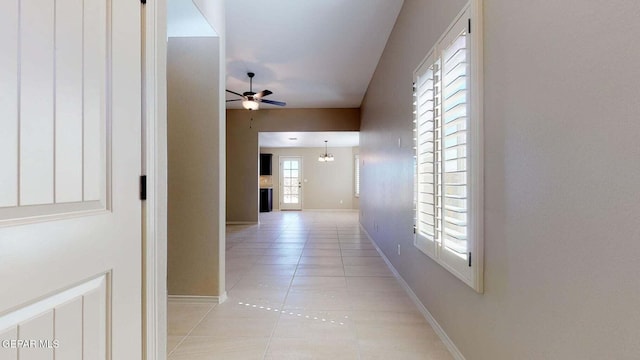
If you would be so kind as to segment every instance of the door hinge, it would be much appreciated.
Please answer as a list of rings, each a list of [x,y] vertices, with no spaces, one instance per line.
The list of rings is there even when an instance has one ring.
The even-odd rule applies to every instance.
[[[471,20],[469,17],[468,22],[468,33],[470,34],[472,32],[471,25]]]
[[[146,200],[147,198],[147,176],[145,175],[141,175],[140,178],[140,200]]]
[[[413,229],[413,234],[416,234],[416,227],[414,224]]]
[[[471,267],[472,265],[472,254],[470,251],[468,254],[468,266]]]

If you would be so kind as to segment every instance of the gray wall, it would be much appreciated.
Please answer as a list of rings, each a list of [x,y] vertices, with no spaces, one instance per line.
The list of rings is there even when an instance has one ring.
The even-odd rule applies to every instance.
[[[273,153],[273,203],[274,209],[279,209],[279,196],[280,168],[278,160],[280,156],[301,156],[303,160],[303,209],[357,209],[354,193],[354,156],[352,147],[339,147],[329,148],[329,153],[333,154],[335,160],[331,162],[319,162],[317,157],[325,152],[325,147],[311,148],[261,148],[260,153]]]
[[[485,0],[485,192],[485,294],[478,294],[412,246],[412,139],[411,80],[413,71],[465,2],[461,1],[407,0],[371,83],[362,108],[361,144],[362,170],[361,222],[467,359],[637,359],[640,353],[640,281],[638,277],[640,246],[640,49],[637,45],[640,32],[640,3],[634,0],[596,1],[533,1]],[[397,242],[403,247],[402,256],[394,255]],[[397,147],[397,138],[402,138],[402,148]],[[374,233],[374,222],[379,223],[379,231]]]
[[[218,296],[224,294],[224,193],[219,190],[224,187],[224,163],[224,115],[219,102],[210,100],[221,98],[219,84],[221,80],[219,66],[220,39],[213,37],[169,38],[167,55],[168,170],[168,292],[172,295]]]
[[[227,154],[226,221],[231,222],[258,222],[258,161],[259,155],[258,132],[281,131],[358,131],[360,123],[360,109],[261,109],[257,111],[239,110],[227,110],[226,147]]]

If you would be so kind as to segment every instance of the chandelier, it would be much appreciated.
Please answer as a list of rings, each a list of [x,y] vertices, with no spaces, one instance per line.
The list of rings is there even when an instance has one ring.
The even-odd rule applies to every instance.
[[[330,162],[334,161],[334,159],[333,155],[328,153],[327,148],[327,140],[325,140],[325,152],[319,156],[318,161],[323,162]]]

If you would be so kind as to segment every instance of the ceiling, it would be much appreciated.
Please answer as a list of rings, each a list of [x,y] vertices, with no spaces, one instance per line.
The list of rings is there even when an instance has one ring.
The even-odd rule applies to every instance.
[[[175,0],[167,0],[167,37],[202,37],[219,36],[207,21],[195,4],[191,1]]]
[[[241,93],[249,90],[247,72],[255,72],[253,91],[257,92],[267,88],[273,92],[267,99],[285,101],[288,108],[359,108],[404,0],[234,0],[226,2],[226,27],[227,89]],[[228,108],[241,108],[240,102],[227,103]],[[278,108],[263,103],[261,108]],[[238,98],[227,92],[227,99]]]
[[[343,131],[341,132],[263,132],[259,133],[259,141],[260,147],[271,147],[275,148],[284,147],[325,147],[324,141],[328,140],[327,147],[348,147],[359,146],[359,132],[355,131]]]

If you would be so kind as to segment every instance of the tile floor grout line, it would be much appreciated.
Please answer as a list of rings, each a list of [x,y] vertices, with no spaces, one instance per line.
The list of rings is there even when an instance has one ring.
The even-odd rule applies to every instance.
[[[287,322],[289,312],[279,311],[271,328],[265,328],[260,334],[262,339],[261,346],[254,348],[257,359],[262,353],[262,360],[276,356],[290,356],[316,354],[314,346],[325,348],[329,345],[329,354],[343,355],[353,359],[365,359],[367,354],[377,354],[381,351],[385,352],[389,351],[388,345],[378,343],[377,338],[382,334],[383,328],[377,330],[372,334],[369,328],[380,326],[369,321],[377,318],[379,311],[390,314],[398,313],[395,306],[402,303],[402,299],[394,300],[385,295],[387,282],[381,283],[375,282],[371,284],[365,279],[382,278],[395,280],[393,276],[379,275],[375,266],[370,270],[365,268],[371,264],[367,261],[358,260],[354,262],[357,258],[361,259],[374,258],[364,255],[368,252],[363,250],[376,250],[370,239],[363,237],[356,215],[346,218],[314,213],[296,213],[294,217],[272,216],[265,217],[268,226],[263,228],[244,228],[234,232],[236,240],[246,236],[247,248],[253,248],[250,243],[263,243],[264,238],[266,241],[262,246],[269,244],[267,248],[258,247],[255,251],[265,256],[266,249],[278,249],[274,254],[283,253],[275,256],[287,256],[287,248],[293,253],[297,253],[297,263],[282,267],[265,268],[264,274],[259,267],[258,260],[251,255],[239,256],[236,264],[242,266],[234,267],[234,278],[238,279],[232,288],[241,290],[240,284],[243,279],[248,279],[252,273],[259,272],[255,275],[264,275],[269,278],[277,274],[283,276],[282,281],[278,281],[278,288],[283,290],[281,285],[287,286],[286,291],[280,292],[281,311],[285,308],[287,301],[292,300],[292,305],[305,309],[310,308],[333,308],[337,305],[342,309],[346,304],[349,310],[313,310],[323,312],[330,312],[335,311],[347,313],[350,318],[347,324],[350,340],[345,339],[336,343],[331,341],[338,339],[331,336],[325,338],[322,334],[333,334],[334,330],[321,328],[317,329],[310,328],[314,334],[316,329],[325,341],[311,341],[306,335],[292,343],[279,340],[292,336],[290,340],[299,338],[299,324]],[[308,247],[311,243],[320,244],[324,234],[328,244],[337,244],[338,254],[341,266],[334,260],[329,261],[337,265],[325,264],[321,261],[316,265],[321,267],[325,265],[342,267],[342,275],[322,276],[322,271],[307,273],[299,273],[301,265],[314,265],[304,264],[302,258],[305,250],[314,248]],[[313,295],[304,295],[299,298],[289,299],[294,290],[293,285],[297,279],[316,279],[320,277],[335,279],[341,279],[344,283],[338,290],[342,290],[343,285],[348,297],[348,303],[335,303],[332,296],[328,291],[336,289],[337,282],[333,280],[324,281],[306,280],[302,281],[300,290],[308,289],[326,295],[330,298],[316,302]],[[185,349],[192,349],[192,343],[185,344],[186,338],[193,338],[193,332],[211,312],[217,310],[215,304],[189,332],[169,355],[176,356],[175,352],[178,348]],[[375,298],[371,299],[365,294],[359,295],[363,287],[367,290],[384,297],[380,299]],[[349,261],[352,268],[352,276],[347,276],[344,261],[345,257],[352,257]],[[287,237],[292,240],[304,240],[304,242],[292,242],[290,247],[285,245],[281,247],[277,245],[287,241]],[[274,262],[291,263],[292,258],[288,259],[278,259],[274,257]],[[353,290],[346,281],[351,278],[360,280],[355,281]],[[359,317],[364,316],[360,327],[356,325],[355,317]],[[269,294],[257,292],[254,297],[262,298]],[[343,250],[352,250],[352,252],[346,251],[349,256],[345,256]],[[381,293],[376,292],[378,285],[383,286],[379,289]],[[218,356],[217,351],[210,355]],[[354,316],[362,311],[362,315]],[[231,349],[233,353],[239,349]],[[384,307],[378,310],[378,306]],[[279,333],[279,337],[274,336]]]
[[[215,307],[219,305],[220,304],[213,304],[213,305],[201,318],[189,331],[180,341],[168,355],[167,353],[167,359],[179,348],[190,335],[193,331]]]
[[[278,318],[272,330],[268,340],[267,345],[263,354],[263,360],[265,360],[269,351],[274,335],[282,317],[282,312],[284,308],[295,277],[299,265],[300,259],[302,255],[300,255],[294,271],[288,286],[287,291],[284,298],[279,312]],[[305,241],[304,246],[308,241],[308,237]]]

